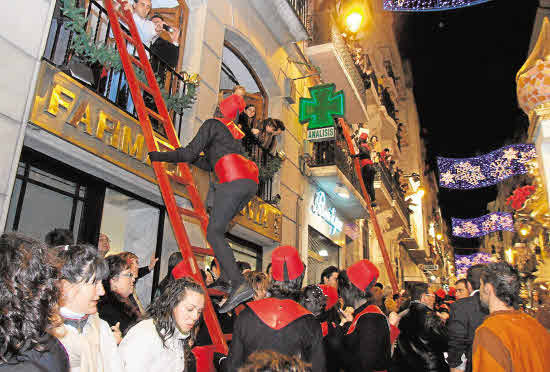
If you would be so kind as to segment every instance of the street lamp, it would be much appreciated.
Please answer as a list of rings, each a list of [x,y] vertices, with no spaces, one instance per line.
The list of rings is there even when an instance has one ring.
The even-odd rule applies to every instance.
[[[353,10],[352,12],[348,14],[345,20],[347,28],[351,33],[357,33],[361,26],[363,19],[363,14],[357,10]]]

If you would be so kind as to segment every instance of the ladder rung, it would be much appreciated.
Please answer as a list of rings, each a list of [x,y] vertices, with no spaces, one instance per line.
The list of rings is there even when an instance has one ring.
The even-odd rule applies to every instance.
[[[179,212],[184,215],[190,217],[196,218],[200,220],[201,220],[205,217],[204,216],[197,212],[186,208],[178,207],[177,207]]]
[[[176,174],[174,173],[176,172],[167,172],[168,177],[172,179],[176,182],[183,185],[188,185],[190,182],[184,179],[183,177]]]
[[[210,288],[207,288],[207,291],[209,296],[220,297],[227,296],[228,294],[219,290]]]
[[[131,55],[129,55],[131,62],[141,69],[143,72],[145,69],[142,63],[136,58]],[[139,81],[138,81],[138,82],[142,83]],[[148,86],[147,88],[149,88]]]
[[[145,108],[148,114],[153,117],[159,121],[164,123],[165,120],[163,116],[162,116],[156,112],[146,107],[147,108]]]
[[[209,256],[215,256],[213,249],[209,248],[204,248],[192,246],[192,251],[197,254]]]
[[[119,10],[115,10],[115,11],[120,21],[121,19],[124,23],[128,24],[128,19],[125,14],[121,11]]]
[[[133,37],[129,35],[125,32],[122,32],[122,36],[131,44],[134,46],[137,46],[137,43]]]
[[[143,82],[138,80],[138,84],[140,87],[142,89],[152,95],[153,95],[153,89],[149,86],[147,85]]]

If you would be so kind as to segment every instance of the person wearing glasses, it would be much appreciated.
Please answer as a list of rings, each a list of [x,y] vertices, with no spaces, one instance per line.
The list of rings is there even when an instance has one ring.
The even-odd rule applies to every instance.
[[[120,333],[125,334],[129,327],[137,322],[140,316],[139,308],[131,302],[129,298],[133,291],[136,278],[128,261],[121,254],[108,256],[105,260],[109,267],[109,274],[103,281],[103,285],[105,289],[105,294],[98,304],[98,310],[100,318],[106,321],[112,328],[119,343],[120,341]]]
[[[436,313],[434,309],[435,295],[427,283],[415,283],[410,287],[411,301],[408,311],[401,319],[399,323],[400,333],[397,340],[397,345],[393,357],[393,365],[392,372],[411,371],[448,372],[449,368],[444,355],[448,348],[448,338],[445,323]]]

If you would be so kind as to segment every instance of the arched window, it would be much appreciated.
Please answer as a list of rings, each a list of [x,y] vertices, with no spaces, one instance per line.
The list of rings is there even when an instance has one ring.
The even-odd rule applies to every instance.
[[[268,101],[266,92],[258,76],[244,56],[233,46],[225,40],[222,55],[222,64],[220,82],[219,101],[231,94],[232,90],[237,84],[245,87],[247,93],[245,97],[245,102],[256,107],[256,122],[257,124],[267,117],[268,107]]]

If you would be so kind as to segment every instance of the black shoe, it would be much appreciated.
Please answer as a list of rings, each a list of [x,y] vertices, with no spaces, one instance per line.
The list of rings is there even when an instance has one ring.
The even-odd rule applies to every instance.
[[[377,206],[377,203],[374,201],[371,202],[371,207],[373,207],[373,208]]]
[[[229,297],[222,307],[219,309],[219,313],[226,313],[230,311],[243,302],[248,300],[253,297],[254,293],[253,289],[248,282],[243,280],[240,285],[235,288],[231,293]]]
[[[206,288],[211,289],[212,289],[229,294],[230,293],[232,292],[232,288],[230,283],[220,278],[217,279],[217,280],[212,283]]]

